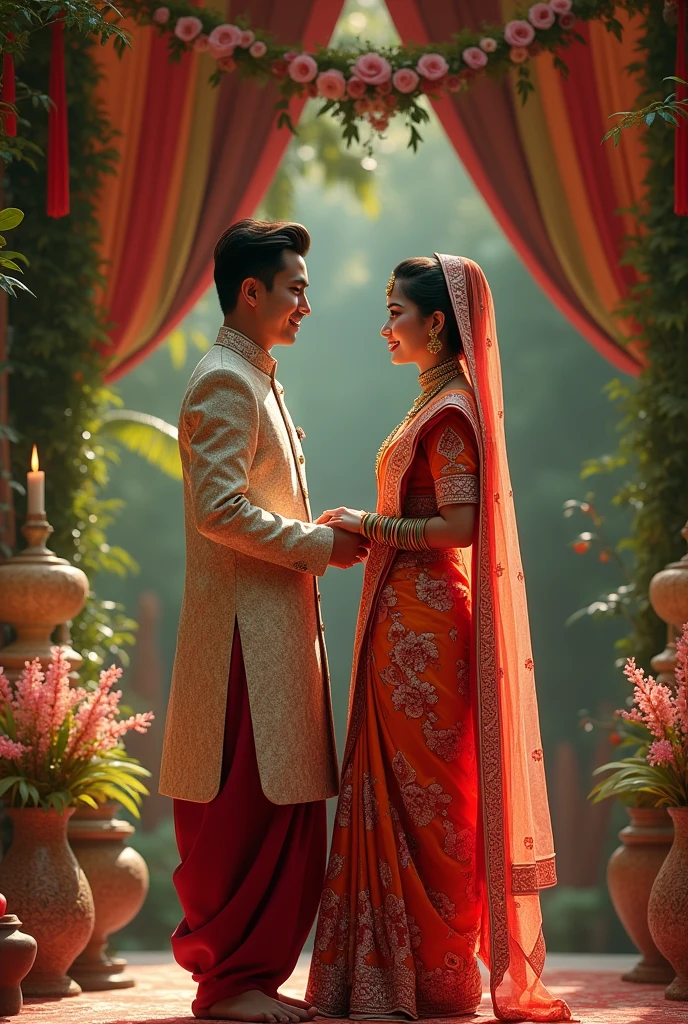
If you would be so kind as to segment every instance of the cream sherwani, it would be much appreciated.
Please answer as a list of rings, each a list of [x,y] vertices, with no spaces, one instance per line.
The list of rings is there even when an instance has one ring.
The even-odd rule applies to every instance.
[[[276,360],[245,336],[223,326],[216,343],[196,367],[184,397],[179,424],[179,445],[183,471],[186,543],[186,577],[164,741],[160,789],[166,796],[205,803],[216,797],[220,781],[228,678],[235,622],[240,632],[259,773],[264,794],[275,804],[293,804],[320,800],[337,794],[337,766],[327,664],[316,579],[326,571],[333,543],[332,529],[311,523],[303,450],[284,401],[284,390],[275,379]]]

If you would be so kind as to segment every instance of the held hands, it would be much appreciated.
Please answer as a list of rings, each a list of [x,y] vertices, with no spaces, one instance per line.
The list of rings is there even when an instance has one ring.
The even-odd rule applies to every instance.
[[[324,524],[333,527],[338,527],[349,532],[361,534],[361,523],[365,512],[351,509],[346,507],[340,507],[334,510],[325,510],[315,522],[319,524]]]
[[[317,524],[330,526],[334,533],[334,542],[330,562],[334,566],[345,569],[365,560],[370,550],[370,542],[360,534],[360,521],[363,514],[344,508],[340,508],[336,510],[327,510],[316,520]]]

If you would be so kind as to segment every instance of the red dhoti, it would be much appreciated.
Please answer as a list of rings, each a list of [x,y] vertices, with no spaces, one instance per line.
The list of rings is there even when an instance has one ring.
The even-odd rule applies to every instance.
[[[216,1002],[256,988],[273,997],[294,969],[316,915],[324,879],[326,851],[326,814],[324,801],[295,805],[274,805],[262,793],[256,757],[240,637],[235,628],[228,692],[222,773],[219,793],[209,804],[174,800],[175,829],[181,862],[173,877],[185,917],[171,938],[175,961],[191,973],[199,989],[191,1009],[199,1017]],[[284,743],[299,743],[297,736],[283,736]]]

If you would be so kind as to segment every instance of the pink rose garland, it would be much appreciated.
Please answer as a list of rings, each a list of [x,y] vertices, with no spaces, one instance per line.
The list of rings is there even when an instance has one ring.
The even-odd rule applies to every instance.
[[[374,85],[379,85],[389,81],[391,74],[391,66],[386,59],[375,53],[368,53],[360,56],[357,60],[352,69],[353,74],[367,84]]]
[[[547,30],[555,23],[555,13],[551,6],[547,3],[537,3],[530,7],[528,14],[528,19],[535,29]]]
[[[305,84],[313,81],[318,73],[318,65],[314,58],[308,54],[298,54],[293,60],[289,62],[288,71],[289,76],[294,81],[301,84]]]
[[[473,46],[463,50],[462,55],[463,60],[472,70],[479,70],[485,67],[489,61],[486,53],[481,48]]]
[[[249,53],[253,58],[258,59],[264,56],[267,52],[267,46],[264,41],[258,40],[249,48]]]
[[[429,53],[424,55],[417,61],[416,70],[421,76],[430,81],[438,81],[446,75],[449,69],[448,63],[442,55],[435,53]]]
[[[215,27],[209,35],[209,49],[212,55],[218,58],[231,55],[236,47],[240,44],[241,40],[242,32],[236,25],[226,24]]]
[[[342,72],[336,69],[331,69],[319,74],[316,79],[319,95],[330,100],[339,100],[345,96],[347,85],[346,80]]]
[[[572,0],[550,0],[549,5],[553,12],[559,15],[565,14],[571,11],[572,7]]]
[[[533,41],[535,37],[535,29],[528,21],[517,19],[508,22],[505,27],[504,34],[504,38],[508,45],[516,48],[529,46]]]
[[[356,99],[362,98],[365,95],[367,87],[365,82],[361,79],[354,76],[347,81],[346,89],[347,93],[351,98]]]
[[[419,75],[413,69],[407,68],[397,69],[392,78],[392,82],[397,91],[403,94],[408,94],[412,92],[417,88],[419,81]]]
[[[170,20],[170,12],[167,7],[161,6],[154,11],[153,16],[153,21],[157,24],[164,25]]]
[[[179,18],[176,23],[174,29],[175,36],[184,42],[189,43],[193,41],[201,32],[203,27],[202,22],[196,17],[188,16]]]

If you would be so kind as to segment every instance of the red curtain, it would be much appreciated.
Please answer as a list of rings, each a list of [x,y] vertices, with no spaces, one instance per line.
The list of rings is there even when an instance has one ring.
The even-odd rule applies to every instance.
[[[575,44],[562,55],[571,70],[567,81],[553,68],[551,55],[543,54],[532,62],[535,91],[524,105],[516,93],[512,78],[499,83],[486,78],[471,85],[469,92],[436,101],[435,110],[458,154],[506,234],[536,280],[571,323],[616,367],[635,376],[644,363],[641,349],[629,339],[634,325],[621,321],[614,311],[636,278],[631,268],[619,265],[625,237],[636,228],[633,216],[616,212],[640,200],[646,163],[637,137],[624,139],[618,149],[599,143],[609,125],[607,114],[632,107],[638,90],[635,81],[622,70],[636,55],[638,26],[627,24],[622,44],[595,22],[577,26],[587,45]],[[433,40],[447,40],[463,27],[478,29],[483,23],[502,24],[516,13],[513,0],[394,0],[388,7],[403,41],[425,44]]]
[[[111,382],[135,366],[187,313],[212,282],[212,253],[217,238],[232,221],[252,214],[266,190],[291,134],[275,128],[275,89],[226,75],[216,91],[207,83],[214,64],[208,56],[189,52],[179,64],[167,61],[167,42],[152,29],[130,25],[134,48],[119,61],[109,46],[102,51],[101,99],[120,135],[116,143],[121,154],[116,179],[107,183],[100,200],[99,214],[107,282],[104,298],[112,325],[107,378]],[[308,49],[329,40],[343,4],[337,0],[246,0],[241,11],[279,41]],[[229,15],[227,0],[216,0],[215,6]],[[303,104],[295,103],[292,113],[296,120]]]

